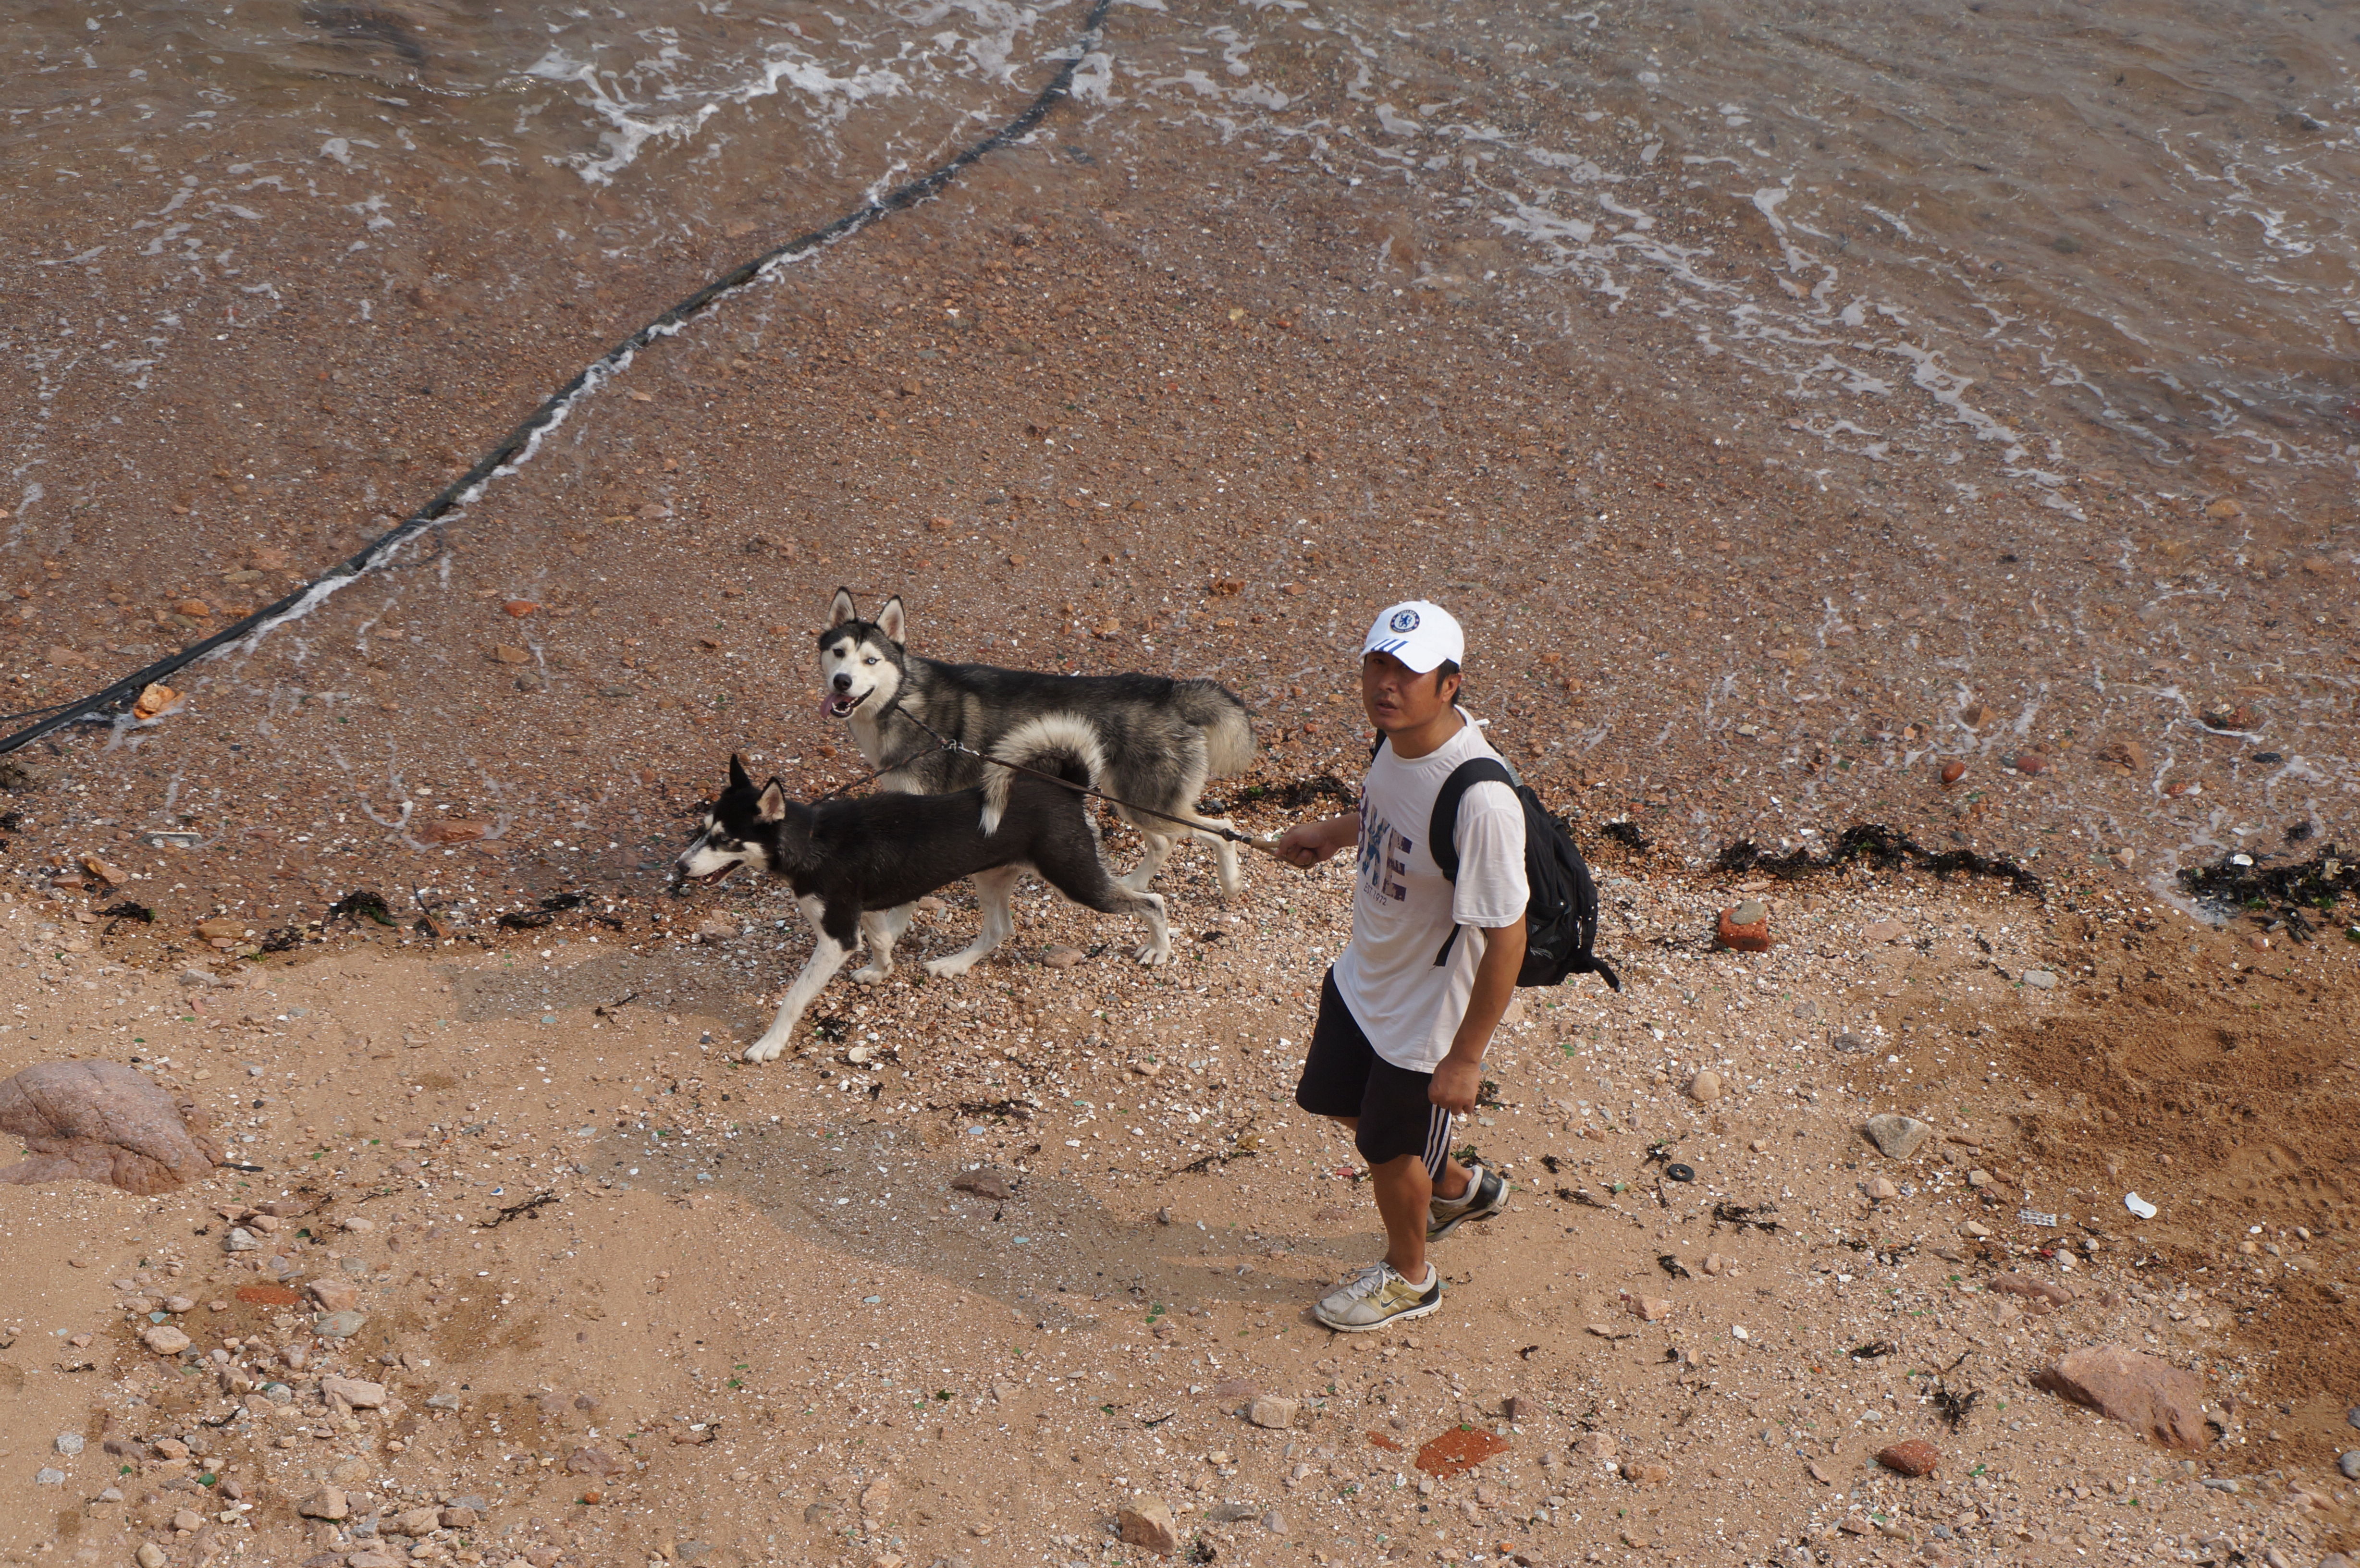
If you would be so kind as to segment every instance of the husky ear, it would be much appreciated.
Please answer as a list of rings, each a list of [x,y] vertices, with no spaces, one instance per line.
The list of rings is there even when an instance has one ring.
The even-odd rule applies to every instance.
[[[776,823],[786,816],[786,795],[781,784],[774,779],[764,788],[757,800],[757,816],[759,821],[768,823]]]
[[[744,789],[752,788],[750,778],[738,756],[733,753],[730,761],[729,787],[734,789]]]
[[[830,604],[828,626],[830,629],[857,618],[857,613],[853,599],[847,588],[838,587]]]
[[[894,595],[880,610],[876,623],[886,637],[897,644],[906,644],[906,611],[899,595]]]

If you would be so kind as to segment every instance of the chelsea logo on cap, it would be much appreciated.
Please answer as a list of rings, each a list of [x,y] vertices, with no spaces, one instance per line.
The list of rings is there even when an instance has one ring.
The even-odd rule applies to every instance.
[[[1390,629],[1397,633],[1406,633],[1415,630],[1421,622],[1418,613],[1415,609],[1404,608],[1396,612],[1388,622]]]

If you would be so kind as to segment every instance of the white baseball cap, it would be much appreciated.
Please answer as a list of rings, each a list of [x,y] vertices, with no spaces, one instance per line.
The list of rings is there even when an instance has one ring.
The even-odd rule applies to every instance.
[[[1389,654],[1415,673],[1428,673],[1446,662],[1464,663],[1465,641],[1461,626],[1448,612],[1430,602],[1419,600],[1399,603],[1379,613],[1364,642],[1363,654]]]

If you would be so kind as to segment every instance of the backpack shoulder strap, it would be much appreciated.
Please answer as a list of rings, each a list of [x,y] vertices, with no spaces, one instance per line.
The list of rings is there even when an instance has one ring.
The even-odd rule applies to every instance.
[[[1515,778],[1498,758],[1487,756],[1469,759],[1455,768],[1438,790],[1428,825],[1428,847],[1430,855],[1448,880],[1455,883],[1459,863],[1455,843],[1455,831],[1459,802],[1469,789],[1478,782],[1495,781],[1515,787]]]

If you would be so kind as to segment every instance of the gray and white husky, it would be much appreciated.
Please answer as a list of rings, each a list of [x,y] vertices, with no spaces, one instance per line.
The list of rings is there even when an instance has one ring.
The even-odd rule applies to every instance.
[[[1103,864],[1096,819],[1076,789],[1093,770],[1096,745],[1086,724],[1053,713],[1022,724],[992,755],[1034,768],[1027,773],[990,764],[980,786],[942,794],[880,793],[808,805],[790,800],[776,778],[759,788],[734,755],[727,785],[673,868],[674,890],[719,880],[745,864],[790,882],[816,939],[814,953],[782,1000],[772,1024],[743,1054],[747,1062],[771,1062],[782,1052],[806,1007],[851,955],[857,936],[867,937],[871,961],[852,978],[873,985],[893,973],[892,949],[915,899],[963,877],[992,890],[983,932],[970,948],[923,965],[935,975],[960,974],[1008,937],[1007,896],[1023,869],[1032,869],[1074,901],[1108,914],[1137,914],[1148,924],[1148,940],[1134,952],[1141,964],[1160,964],[1170,959],[1168,927],[1161,896],[1121,887]]]
[[[873,621],[859,618],[848,589],[837,589],[817,644],[825,714],[844,720],[862,755],[886,789],[938,795],[978,783],[984,766],[974,755],[938,748],[935,735],[989,757],[1022,724],[1053,713],[1077,717],[1090,732],[1092,788],[1147,811],[1114,808],[1145,840],[1145,854],[1120,883],[1142,892],[1182,838],[1196,838],[1213,847],[1223,898],[1234,898],[1242,884],[1235,844],[1216,834],[1235,827],[1228,819],[1199,816],[1195,802],[1209,780],[1236,773],[1250,764],[1256,747],[1243,702],[1216,681],[1134,674],[1076,676],[938,661],[907,652],[908,617],[899,595],[888,600]],[[1008,924],[1004,893],[981,888],[988,923]]]

